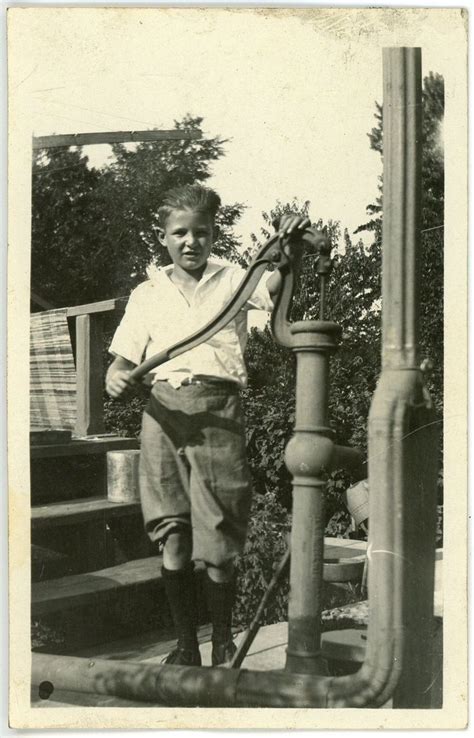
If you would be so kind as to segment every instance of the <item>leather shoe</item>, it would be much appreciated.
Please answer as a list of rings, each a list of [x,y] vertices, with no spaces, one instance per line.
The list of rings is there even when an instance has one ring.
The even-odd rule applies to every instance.
[[[233,657],[237,649],[233,641],[231,640],[221,642],[213,642],[212,647],[212,665],[215,666],[229,664]]]
[[[201,666],[201,656],[198,646],[194,649],[186,649],[178,646],[178,647],[169,653],[161,663],[168,664],[194,666]]]

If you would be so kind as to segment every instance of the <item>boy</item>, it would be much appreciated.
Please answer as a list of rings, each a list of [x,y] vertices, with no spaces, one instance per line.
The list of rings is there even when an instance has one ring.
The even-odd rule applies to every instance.
[[[143,416],[139,475],[141,503],[146,530],[151,540],[161,542],[163,549],[163,580],[178,638],[176,649],[169,654],[164,662],[183,665],[201,665],[201,659],[197,639],[196,605],[193,574],[195,560],[205,561],[207,570],[205,581],[206,597],[212,625],[212,664],[217,665],[229,662],[235,651],[231,630],[231,619],[235,596],[234,558],[243,551],[251,501],[250,477],[246,457],[244,427],[238,389],[246,386],[247,377],[243,356],[246,340],[246,312],[242,311],[231,323],[208,341],[156,368],[153,373],[151,395]],[[214,221],[221,200],[214,191],[199,185],[188,185],[168,192],[159,211],[159,241],[168,251],[172,261],[170,266],[158,269],[155,275],[132,292],[124,317],[115,334],[109,351],[116,357],[107,372],[106,390],[114,398],[129,395],[134,383],[130,378],[130,371],[141,362],[144,352],[148,358],[207,324],[235,292],[244,273],[239,267],[227,266],[208,259],[218,231]],[[258,286],[245,308],[270,310],[281,279],[279,271],[275,271]],[[310,226],[309,219],[292,215],[282,219],[279,232],[290,234]]]

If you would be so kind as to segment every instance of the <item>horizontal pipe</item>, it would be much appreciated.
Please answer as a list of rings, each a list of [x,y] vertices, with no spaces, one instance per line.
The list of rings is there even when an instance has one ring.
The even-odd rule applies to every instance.
[[[190,667],[115,660],[91,660],[86,658],[32,653],[32,685],[38,687],[48,682],[54,690],[116,696],[124,699],[144,702],[159,706],[209,707],[328,708],[349,707],[379,707],[386,701],[378,699],[380,693],[395,684],[398,671],[396,656],[384,669],[365,663],[357,674],[344,677],[334,677],[292,673],[287,671],[253,671],[206,667]]]
[[[367,478],[368,472],[367,460],[365,454],[359,449],[346,446],[334,445],[329,467],[330,472],[337,469],[344,469],[351,473],[354,483]]]
[[[273,707],[325,707],[331,678],[317,678],[307,675],[294,675],[284,672],[255,672],[222,668],[177,666],[113,660],[93,660],[85,658],[34,653],[32,663],[32,684],[38,687],[47,681],[57,690],[109,695],[161,705],[196,707],[223,707],[227,706],[244,707],[268,706]]]

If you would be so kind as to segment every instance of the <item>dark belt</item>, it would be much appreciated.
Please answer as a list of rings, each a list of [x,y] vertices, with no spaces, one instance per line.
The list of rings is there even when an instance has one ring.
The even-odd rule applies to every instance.
[[[209,386],[225,389],[229,391],[237,391],[241,388],[236,382],[228,380],[223,380],[216,378],[212,378],[199,375],[195,377],[188,377],[183,380],[180,386],[200,386],[198,385]],[[168,381],[168,379],[158,379],[157,382],[168,382],[172,386]]]

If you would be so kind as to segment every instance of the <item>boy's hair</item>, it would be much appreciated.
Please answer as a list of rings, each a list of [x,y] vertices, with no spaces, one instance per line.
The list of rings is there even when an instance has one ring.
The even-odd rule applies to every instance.
[[[162,203],[158,210],[159,225],[164,228],[169,217],[173,210],[191,210],[208,214],[214,220],[217,212],[221,204],[221,200],[218,194],[213,190],[198,184],[190,184],[174,188],[165,193]]]

